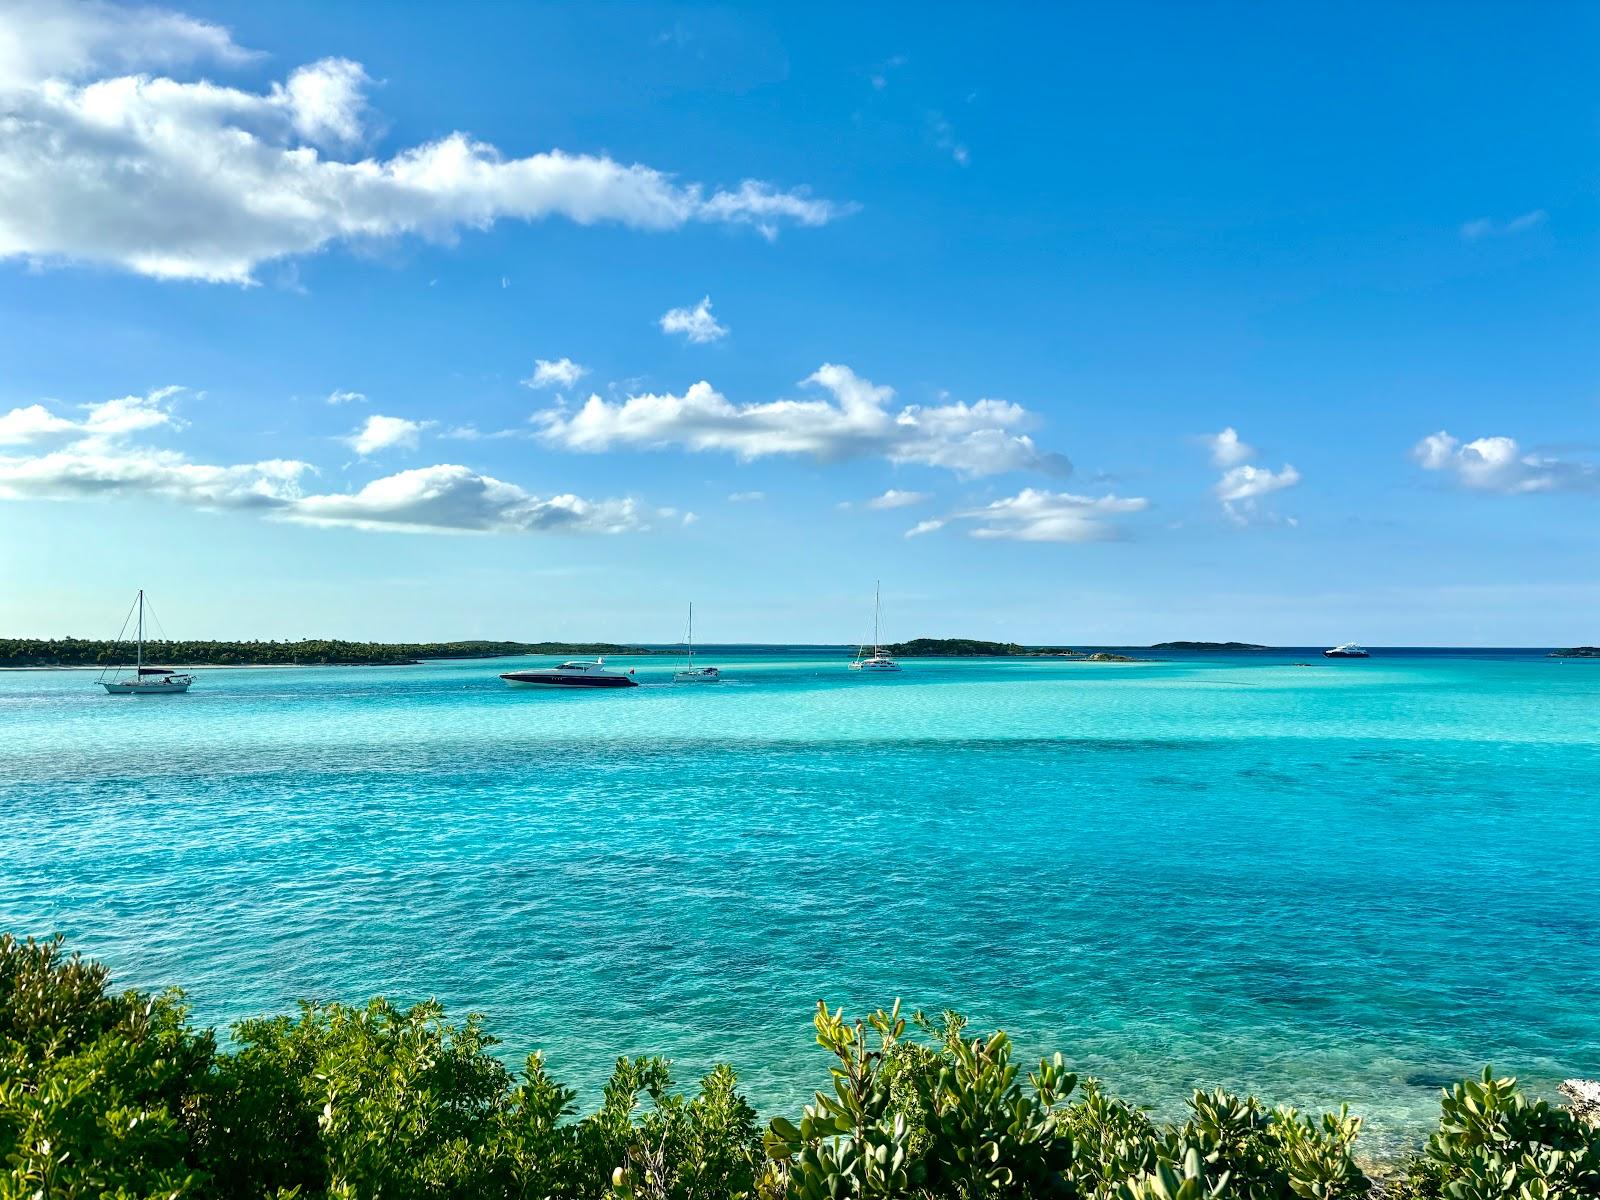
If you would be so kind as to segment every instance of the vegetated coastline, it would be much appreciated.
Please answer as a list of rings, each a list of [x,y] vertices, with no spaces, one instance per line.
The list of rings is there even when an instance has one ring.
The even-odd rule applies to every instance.
[[[1358,1150],[1361,1119],[1343,1111],[1318,1118],[1221,1091],[1194,1092],[1182,1122],[1160,1123],[1092,1078],[1080,1082],[1059,1053],[1028,1070],[1002,1031],[971,1037],[960,1015],[903,1014],[899,1005],[853,1020],[819,1002],[812,1023],[820,1049],[816,1100],[798,1122],[780,1115],[762,1123],[728,1066],[716,1066],[689,1095],[677,1091],[667,1059],[619,1057],[599,1111],[579,1117],[575,1092],[552,1079],[538,1053],[516,1075],[492,1053],[498,1043],[476,1015],[454,1024],[435,1000],[404,1009],[380,998],[363,1005],[303,1002],[298,1014],[239,1022],[230,1041],[190,1023],[180,992],[115,991],[103,966],[67,955],[58,940],[20,942],[0,935],[0,1194],[187,1198],[380,1196],[437,1200],[820,1200],[848,1195],[946,1200],[1182,1200],[1228,1197],[1339,1200],[1595,1196],[1600,1193],[1600,1135],[1587,1110],[1600,1085],[1568,1080],[1571,1109],[1532,1099],[1488,1070],[1442,1091],[1439,1131],[1402,1161],[1373,1166]]]
[[[1268,646],[1234,641],[1219,642],[1199,641],[1169,641],[1152,645],[1148,649],[1157,650],[1200,651],[1262,651],[1272,649]]]
[[[1558,649],[1550,652],[1550,657],[1565,658],[1600,658],[1600,647],[1594,646],[1580,646],[1564,649]]]
[[[348,641],[337,639],[304,639],[296,641],[256,641],[164,640],[145,642],[145,661],[171,666],[300,666],[415,665],[421,661],[541,655],[643,655],[667,652],[611,643],[518,642],[475,640],[438,643],[385,643]],[[0,639],[0,668],[100,667],[128,664],[134,660],[132,644],[69,637],[60,639]]]
[[[958,638],[916,638],[905,642],[886,645],[882,649],[894,658],[938,657],[975,658],[1009,657],[1016,658],[1067,658],[1101,662],[1132,662],[1137,660],[1123,655],[1102,651],[1091,652],[1080,649],[1050,646],[1028,647],[1017,644]]]

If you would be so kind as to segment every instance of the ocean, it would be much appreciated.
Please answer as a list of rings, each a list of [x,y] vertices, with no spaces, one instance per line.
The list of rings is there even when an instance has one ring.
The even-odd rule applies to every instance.
[[[1226,1086],[1314,1110],[1346,1100],[1369,1121],[1368,1152],[1401,1146],[1435,1121],[1439,1083],[1491,1064],[1547,1094],[1561,1077],[1600,1070],[1600,661],[1551,660],[1538,651],[1378,651],[1370,661],[1327,661],[1311,650],[1100,664],[1054,660],[907,660],[900,676],[858,677],[841,648],[702,648],[729,678],[719,686],[671,686],[671,658],[628,658],[644,687],[578,695],[505,688],[497,672],[554,660],[456,661],[403,668],[208,670],[184,697],[109,698],[85,671],[0,672],[0,930],[64,935],[130,986],[182,985],[206,1024],[292,1009],[296,999],[440,998],[458,1015],[480,1010],[511,1061],[542,1047],[554,1074],[594,1100],[616,1054],[665,1053],[683,1084],[726,1060],[763,1113],[793,1112],[827,1076],[808,1021],[818,998],[855,1012],[890,1003],[967,1012],[977,1028],[1003,1026],[1030,1056],[1056,1050],[1117,1093],[1171,1115],[1193,1087]]]

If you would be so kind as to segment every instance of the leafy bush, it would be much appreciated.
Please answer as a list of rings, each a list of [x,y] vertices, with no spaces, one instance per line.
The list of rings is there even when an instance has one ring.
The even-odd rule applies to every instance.
[[[476,1015],[452,1025],[438,1004],[304,1004],[297,1015],[241,1022],[227,1050],[190,1024],[180,995],[109,991],[107,970],[49,943],[0,938],[0,1200],[759,1200],[906,1197],[915,1200],[1224,1200],[1335,1200],[1366,1195],[1372,1186],[1351,1159],[1360,1123],[1343,1111],[1313,1119],[1221,1092],[1195,1093],[1183,1123],[1159,1124],[1091,1079],[1080,1084],[1057,1055],[1024,1075],[1004,1032],[971,1038],[958,1014],[902,1016],[899,1006],[853,1021],[819,1004],[813,1026],[830,1059],[829,1084],[795,1121],[778,1116],[762,1132],[730,1069],[716,1067],[690,1096],[677,1092],[664,1059],[620,1057],[596,1112],[579,1117],[573,1092],[551,1079],[537,1054],[514,1076]],[[1549,1200],[1600,1195],[1600,1137],[1565,1111],[1520,1095],[1513,1081],[1486,1075],[1445,1093],[1440,1127],[1389,1193],[1396,1200]]]

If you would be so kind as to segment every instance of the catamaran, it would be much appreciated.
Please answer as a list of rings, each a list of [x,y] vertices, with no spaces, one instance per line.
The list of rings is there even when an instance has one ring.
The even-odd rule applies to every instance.
[[[902,669],[893,658],[884,653],[880,643],[881,607],[881,586],[875,582],[874,622],[872,648],[872,653],[869,658],[866,653],[867,648],[864,644],[859,647],[856,659],[848,665],[851,670],[878,672],[898,672]]]
[[[687,650],[687,660],[685,666],[674,673],[673,679],[675,683],[705,683],[722,682],[719,668],[706,666],[695,668],[693,660],[693,606],[691,601],[689,606],[688,623],[686,638]]]
[[[145,665],[143,661],[143,640],[146,601],[144,589],[139,589],[137,597],[136,663],[132,677],[122,677],[122,666],[108,667],[102,671],[97,681],[112,695],[150,695],[185,693],[194,680],[194,675],[163,668]],[[110,679],[106,678],[108,671],[113,675]]]

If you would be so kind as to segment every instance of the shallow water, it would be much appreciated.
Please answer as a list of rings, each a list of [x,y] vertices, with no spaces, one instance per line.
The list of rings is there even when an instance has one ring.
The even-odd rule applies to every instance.
[[[1401,654],[1293,667],[1307,652],[1124,665],[1052,661],[910,661],[900,677],[857,678],[833,655],[719,651],[728,683],[671,687],[669,660],[629,660],[648,685],[626,692],[571,694],[505,689],[496,673],[542,659],[395,668],[207,671],[186,697],[108,698],[85,672],[0,672],[0,929],[64,934],[132,986],[185,985],[200,1019],[219,1023],[289,1007],[296,998],[439,997],[456,1010],[481,1009],[513,1058],[543,1046],[557,1075],[593,1094],[617,1053],[666,1052],[685,1081],[726,1059],[763,1110],[795,1106],[826,1076],[808,1027],[813,1004],[953,1006],[1008,1029],[1028,1053],[1057,1049],[1119,1093],[1171,1112],[1193,1086],[1223,1084],[1308,1108],[1349,1100],[1369,1118],[1369,1150],[1410,1138],[1436,1117],[1437,1080],[1494,1065],[1548,1090],[1560,1077],[1600,1070],[1600,665],[1524,654]]]

